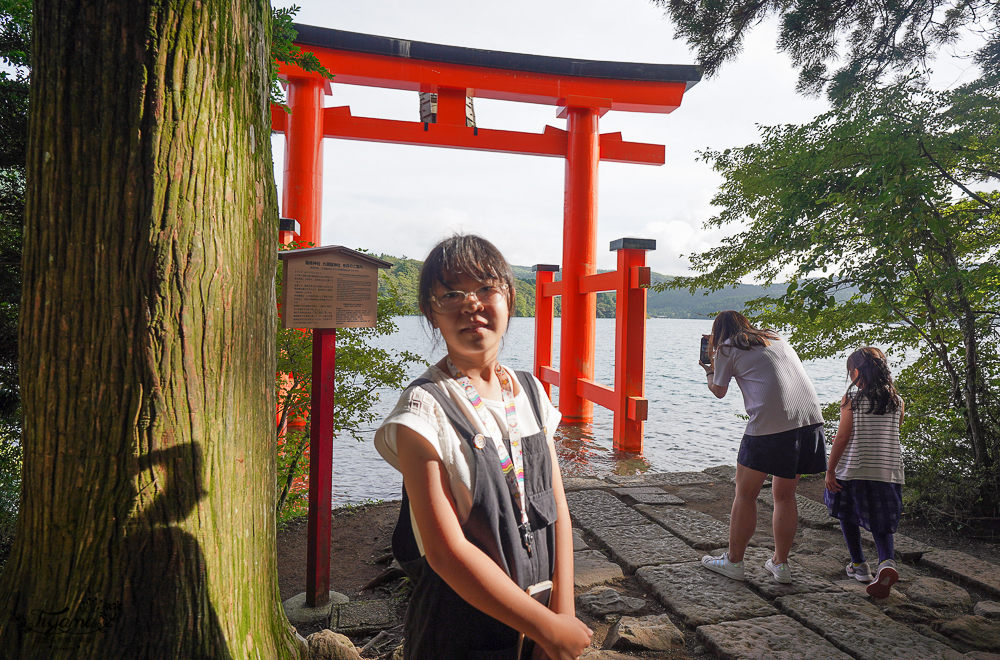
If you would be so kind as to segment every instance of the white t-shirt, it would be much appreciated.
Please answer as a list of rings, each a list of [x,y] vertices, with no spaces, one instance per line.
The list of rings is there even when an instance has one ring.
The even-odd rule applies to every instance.
[[[449,422],[443,409],[432,395],[418,387],[404,392],[375,435],[374,444],[381,456],[396,469],[401,470],[396,441],[397,425],[406,426],[430,442],[437,452],[446,468],[460,523],[465,523],[471,510],[476,474],[472,449],[460,437]],[[485,426],[467,397],[464,389],[452,377],[432,365],[421,377],[429,380],[442,389],[456,403],[479,433],[490,438],[494,435]],[[540,432],[525,388],[521,386],[514,400],[520,434],[524,437]],[[548,443],[552,445],[554,434],[562,415],[546,397],[542,395],[540,407]],[[499,430],[504,438],[509,437],[503,401],[483,398],[483,403],[497,423],[493,430]],[[411,510],[411,518],[418,546],[423,554],[423,545]],[[535,379],[537,389],[544,394],[541,383]],[[505,368],[512,378],[517,378],[513,371]]]
[[[731,379],[735,378],[744,398],[745,409],[750,418],[744,434],[757,436],[773,434],[823,422],[820,404],[813,385],[793,348],[784,340],[776,339],[768,346],[753,346],[749,351],[733,347],[727,339],[716,353],[714,383],[718,386],[728,386]]]

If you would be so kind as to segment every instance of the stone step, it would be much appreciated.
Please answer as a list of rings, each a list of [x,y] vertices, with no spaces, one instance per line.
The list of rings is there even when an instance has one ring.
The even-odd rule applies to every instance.
[[[618,495],[623,496],[636,503],[649,504],[684,505],[685,500],[658,487],[650,487],[634,487],[616,488],[611,491]]]
[[[744,558],[744,569],[746,582],[751,589],[769,599],[787,595],[807,593],[838,593],[843,590],[830,581],[818,576],[791,560],[789,562],[793,582],[789,584],[781,584],[776,581],[770,571],[765,568],[765,562],[772,557],[773,553],[769,548],[747,548]]]
[[[667,486],[681,486],[713,483],[719,479],[703,472],[674,472],[670,473],[648,473],[636,475],[611,475],[605,478],[609,482],[621,486],[652,486],[656,485]]]
[[[759,660],[765,658],[772,660],[852,660],[850,656],[839,650],[819,635],[783,614],[765,617],[700,626],[697,630],[697,636],[711,652],[723,660]]]
[[[639,583],[650,591],[668,611],[679,616],[687,625],[692,627],[773,615],[779,613],[771,605],[748,589],[743,583],[709,571],[698,562],[645,567],[636,570],[636,577]]]
[[[829,528],[839,528],[839,520],[830,516],[825,504],[812,500],[796,493],[796,499],[798,511],[798,520],[804,526],[818,529]],[[771,489],[762,489],[757,500],[773,509],[774,505]]]
[[[706,514],[691,509],[667,506],[657,506],[641,504],[634,506],[636,510],[644,514],[694,548],[702,550],[710,550],[728,546],[729,529],[728,525]]]
[[[706,468],[703,472],[713,477],[716,481],[727,482],[735,482],[736,468],[734,465],[726,464]]]
[[[566,497],[572,519],[576,525],[588,531],[595,527],[601,527],[646,524],[649,520],[622,502],[615,496],[607,492],[599,490],[586,490],[567,493]]]
[[[986,591],[994,595],[1000,595],[1000,567],[959,551],[935,549],[922,555],[920,564],[942,572],[959,580],[967,585]]]
[[[614,561],[618,563],[627,574],[631,574],[641,567],[662,564],[687,562],[699,559],[699,555],[678,538],[657,525],[645,524],[630,526],[598,527],[590,530],[600,545],[609,550]]]
[[[604,480],[594,477],[563,477],[563,487],[566,492],[581,490],[607,488],[611,485]]]
[[[618,564],[608,560],[602,552],[595,550],[584,550],[574,553],[574,583],[576,587],[587,588],[608,582],[624,577],[622,569]]]
[[[858,660],[882,660],[886,658],[905,658],[909,660],[940,660],[953,651],[947,645],[918,633],[905,625],[894,621],[873,604],[851,593],[785,595],[777,599],[776,604],[781,610],[810,629],[821,635],[835,646]]]

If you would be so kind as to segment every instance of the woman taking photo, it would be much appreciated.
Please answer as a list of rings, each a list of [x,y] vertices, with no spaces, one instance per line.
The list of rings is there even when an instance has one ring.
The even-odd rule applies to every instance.
[[[743,557],[747,546],[756,529],[757,515],[756,499],[767,475],[772,474],[774,554],[764,565],[779,583],[790,583],[792,579],[787,559],[797,527],[796,489],[800,475],[826,472],[826,458],[821,409],[815,390],[794,350],[773,331],[756,329],[740,312],[723,311],[715,319],[709,344],[712,364],[700,363],[706,371],[708,389],[719,398],[726,396],[731,379],[735,378],[742,393],[749,420],[739,449],[729,535],[729,550],[718,557],[704,556],[701,563],[708,569],[737,580],[744,579]]]
[[[382,457],[403,474],[403,503],[393,539],[393,552],[414,585],[404,624],[404,658],[411,659],[540,658],[575,660],[589,644],[591,632],[575,615],[571,525],[552,439],[560,417],[533,375],[503,367],[497,359],[515,300],[514,280],[508,263],[491,243],[477,236],[455,236],[435,245],[421,269],[418,294],[421,313],[446,344],[447,354],[407,388],[376,434],[375,444]]]

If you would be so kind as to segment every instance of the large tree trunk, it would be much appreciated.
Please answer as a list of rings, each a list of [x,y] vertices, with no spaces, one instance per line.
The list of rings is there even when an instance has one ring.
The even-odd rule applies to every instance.
[[[23,491],[16,542],[0,583],[0,658],[81,658],[293,658],[303,653],[279,605],[275,566],[273,380],[274,371],[276,203],[269,143],[269,4],[261,0],[35,0],[21,330],[24,431]]]

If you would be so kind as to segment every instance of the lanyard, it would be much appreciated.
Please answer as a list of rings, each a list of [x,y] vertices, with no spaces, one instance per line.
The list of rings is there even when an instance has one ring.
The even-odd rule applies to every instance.
[[[520,504],[521,522],[519,528],[524,545],[530,557],[532,551],[533,537],[528,519],[524,481],[523,459],[512,385],[509,376],[497,362],[495,372],[499,380],[508,428],[510,444],[510,452],[508,452],[494,418],[487,410],[471,380],[455,366],[449,357],[446,363],[454,378],[463,388],[468,399],[475,409],[487,430],[492,435],[502,471],[512,498],[516,502]]]

